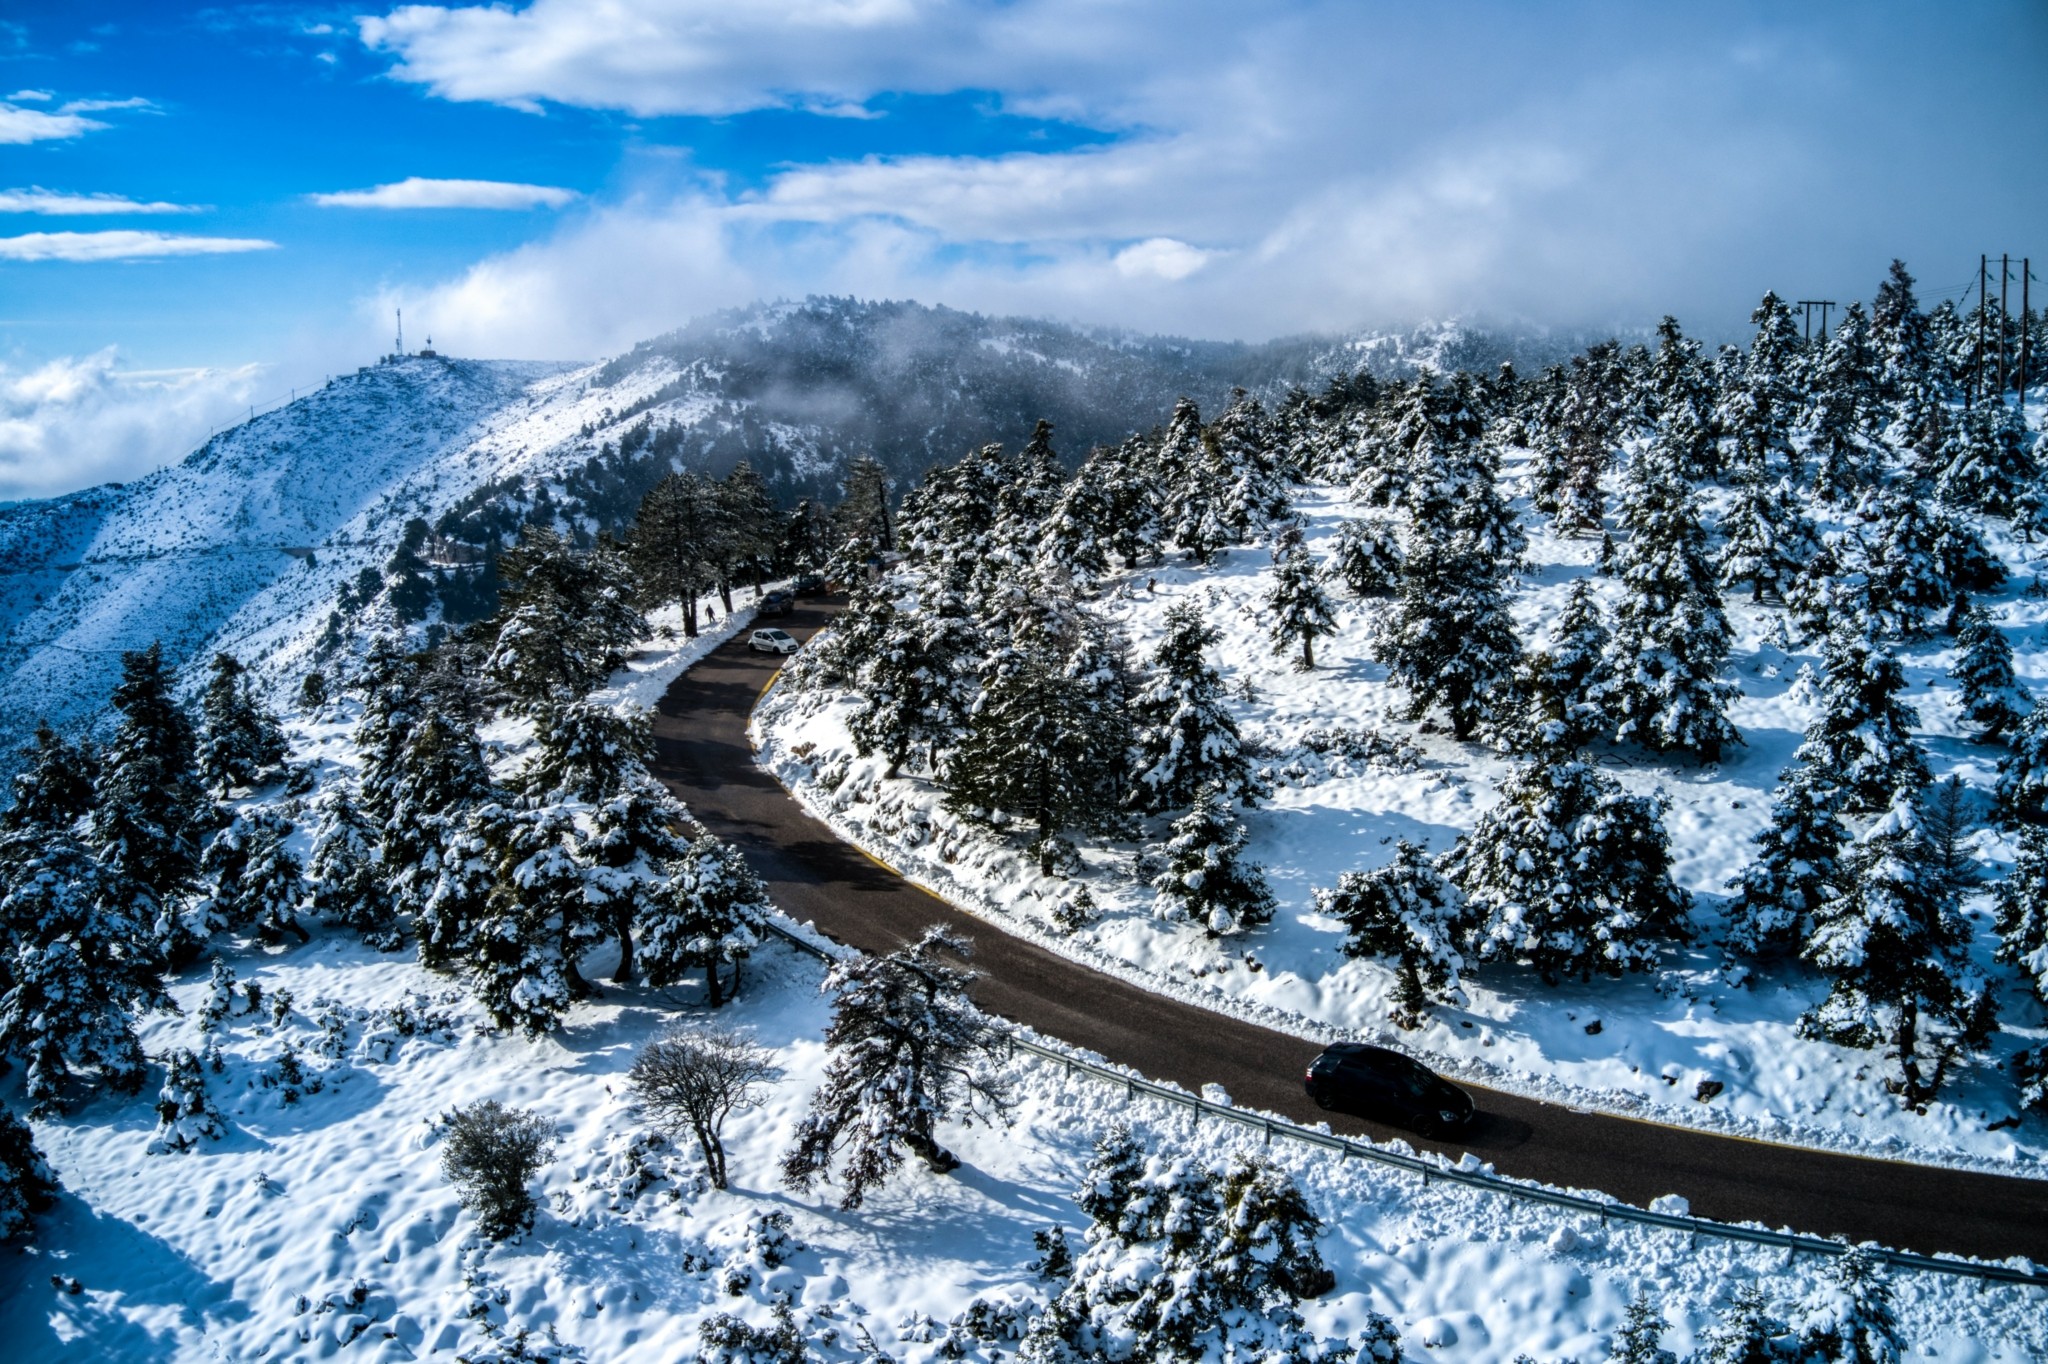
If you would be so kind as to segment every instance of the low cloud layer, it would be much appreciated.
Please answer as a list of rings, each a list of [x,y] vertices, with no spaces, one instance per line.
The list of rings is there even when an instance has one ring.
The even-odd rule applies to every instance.
[[[23,189],[0,190],[0,213],[35,214],[49,216],[110,216],[178,214],[204,211],[201,207],[160,201],[142,202],[118,195],[105,193],[67,193],[34,186]]]
[[[310,194],[309,199],[318,206],[360,209],[451,209],[519,210],[563,207],[577,199],[577,192],[564,188],[533,184],[467,179],[434,179],[411,177],[401,181],[362,190]]]
[[[59,358],[27,369],[0,365],[0,500],[45,496],[84,486],[134,478],[190,451],[216,429],[246,412],[263,372],[254,366],[232,370],[132,371],[122,369],[112,347],[91,355]]]

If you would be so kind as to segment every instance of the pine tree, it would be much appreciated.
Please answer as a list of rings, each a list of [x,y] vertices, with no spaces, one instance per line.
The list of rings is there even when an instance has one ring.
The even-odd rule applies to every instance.
[[[1808,727],[1796,758],[1813,769],[1817,778],[1842,791],[1844,812],[1867,813],[1885,810],[1899,793],[1915,793],[1928,779],[1925,751],[1909,732],[1919,719],[1916,709],[1899,699],[1907,684],[1896,656],[1870,636],[1845,628],[1830,635],[1823,648],[1822,711]]]
[[[50,1208],[60,1188],[57,1179],[34,1142],[32,1130],[9,1110],[0,1109],[0,1242],[30,1235],[36,1215]]]
[[[1656,439],[1676,456],[1681,475],[1694,480],[1714,477],[1720,470],[1720,459],[1712,424],[1713,394],[1698,342],[1685,337],[1675,317],[1664,316],[1657,330],[1659,342],[1649,373],[1647,415],[1656,427]]]
[[[1285,537],[1274,552],[1274,582],[1264,602],[1271,617],[1269,632],[1276,654],[1299,651],[1295,666],[1300,671],[1314,670],[1314,642],[1318,637],[1335,633],[1337,627],[1333,607],[1324,589],[1318,569],[1297,534]]]
[[[1723,747],[1742,738],[1725,711],[1740,689],[1719,678],[1733,639],[1707,557],[1706,532],[1689,488],[1677,471],[1674,452],[1660,448],[1645,453],[1632,466],[1623,512],[1630,534],[1619,565],[1623,589],[1611,638],[1589,698],[1616,724],[1616,736],[1661,751],[1683,751],[1706,761],[1717,760]]]
[[[1861,550],[1853,567],[1860,571],[1860,587],[1852,573],[1846,612],[1889,634],[1910,637],[1924,632],[1929,615],[1949,603],[1951,587],[1938,543],[1942,529],[1941,518],[1931,512],[1922,499],[1900,488],[1867,494],[1854,512],[1858,525],[1851,541]]]
[[[1882,478],[1882,452],[1869,441],[1878,423],[1877,360],[1871,344],[1869,323],[1860,302],[1851,301],[1835,334],[1824,342],[1809,383],[1804,424],[1809,435],[1807,454],[1814,463],[1814,491],[1831,502],[1852,499]]]
[[[353,685],[362,698],[362,713],[353,734],[360,765],[360,799],[366,817],[381,830],[394,815],[402,759],[414,726],[424,720],[429,710],[424,701],[421,668],[393,635],[379,634],[371,639]]]
[[[1745,582],[1751,588],[1751,603],[1762,604],[1767,593],[1783,598],[1820,543],[1819,534],[1789,480],[1744,474],[1738,481],[1719,528],[1725,540],[1717,560],[1723,582],[1732,587]]]
[[[93,852],[117,879],[126,880],[151,901],[147,913],[163,916],[159,924],[167,946],[184,946],[170,898],[190,887],[197,869],[199,837],[212,812],[196,778],[194,734],[189,719],[171,698],[169,673],[157,643],[145,650],[122,655],[123,679],[113,693],[113,705],[123,718],[104,756],[95,787],[89,841]]]
[[[21,764],[11,782],[12,804],[0,814],[0,837],[24,831],[69,830],[91,810],[97,763],[87,746],[68,742],[39,720],[31,744],[20,750]]]
[[[2035,440],[2018,408],[2002,401],[1976,404],[1952,427],[1937,456],[1941,466],[1934,479],[1933,492],[1945,505],[2002,517],[2013,515],[2023,493],[2038,481],[2042,473],[2033,448]]]
[[[2035,707],[2021,720],[2011,740],[2012,754],[2000,761],[1993,802],[2000,822],[2009,828],[2048,826],[2048,707]]]
[[[1117,508],[1107,476],[1116,452],[1112,449],[1094,451],[1077,476],[1064,486],[1042,528],[1038,550],[1038,569],[1053,579],[1079,586],[1096,582],[1111,570],[1112,527]]]
[[[489,630],[494,641],[485,664],[490,676],[520,713],[537,714],[549,704],[586,695],[623,664],[627,649],[649,632],[646,620],[633,605],[632,579],[623,556],[603,544],[589,551],[576,551],[550,530],[528,524],[518,544],[500,556],[501,607]]]
[[[616,794],[653,755],[651,728],[644,713],[622,712],[613,706],[584,699],[551,704],[540,712],[536,729],[536,752],[522,778],[526,790],[537,801],[599,803]]]
[[[741,459],[718,486],[717,496],[724,523],[730,534],[730,562],[725,566],[728,579],[744,574],[759,587],[764,580],[775,551],[780,517],[764,482],[748,460]],[[729,595],[726,602],[728,614],[732,611]]]
[[[709,834],[701,834],[666,869],[668,877],[643,921],[639,961],[649,984],[659,987],[671,986],[693,971],[702,971],[709,1005],[716,1009],[738,993],[741,965],[762,942],[766,921],[775,913],[766,885],[736,849]],[[720,976],[729,967],[730,981]]]
[[[1503,684],[1512,676],[1519,650],[1498,561],[1459,535],[1441,538],[1415,531],[1405,540],[1403,581],[1394,608],[1375,624],[1374,653],[1394,681],[1410,692],[1409,718],[1419,718],[1436,704],[1448,711],[1455,737],[1466,740],[1494,712]]]
[[[1116,658],[1120,642],[1072,602],[1047,595],[1014,627],[1011,640],[992,651],[981,671],[979,694],[965,735],[943,764],[950,807],[974,817],[1017,816],[1037,829],[1032,845],[1044,874],[1052,875],[1063,859],[1061,833],[1070,826],[1102,827],[1113,818],[1129,787],[1123,759],[1130,746],[1128,700]]]
[[[1730,945],[1736,951],[1755,956],[1770,956],[1792,951],[1804,944],[1814,913],[1845,889],[1839,855],[1849,836],[1839,819],[1840,794],[1827,780],[1801,764],[1784,772],[1774,796],[1771,824],[1756,836],[1757,856],[1730,883],[1738,892],[1730,911]]]
[[[1601,481],[1611,464],[1621,436],[1628,391],[1617,342],[1599,342],[1572,358],[1568,371],[1562,375],[1556,406],[1544,415],[1534,482],[1534,501],[1538,508],[1552,513],[1557,534],[1570,536],[1599,530],[1605,513]]]
[[[1844,863],[1844,893],[1814,909],[1815,928],[1802,954],[1830,983],[1829,995],[1801,1018],[1801,1031],[1842,1045],[1863,1048],[1885,1045],[1899,1070],[1887,1086],[1918,1112],[1933,1098],[1957,1052],[1983,1044],[1996,1012],[1987,982],[1968,960],[1969,929],[1945,900],[1925,863],[1918,820],[1911,799],[1903,795],[1856,843]],[[1932,1072],[1923,1070],[1922,1046],[1932,1040]],[[1928,1037],[1937,1025],[1948,1031]]]
[[[1769,1299],[1760,1289],[1747,1285],[1736,1289],[1729,1304],[1720,1317],[1700,1334],[1698,1348],[1690,1358],[1690,1364],[1781,1364],[1785,1357],[1778,1346],[1788,1329],[1773,1313]]]
[[[688,824],[688,811],[652,778],[644,775],[608,799],[592,813],[589,833],[579,836],[576,857],[587,870],[586,893],[609,922],[610,934],[620,947],[612,979],[623,982],[635,976],[635,931],[661,912],[669,880],[668,865],[683,856],[689,844],[680,831]]]
[[[1206,444],[1222,494],[1222,520],[1236,543],[1248,541],[1260,526],[1286,518],[1292,510],[1284,474],[1276,457],[1274,432],[1262,404],[1240,387],[1233,390],[1231,405],[1206,433]]]
[[[1628,794],[1586,762],[1554,752],[1538,756],[1503,782],[1500,800],[1444,859],[1440,869],[1466,900],[1471,946],[1480,960],[1513,959],[1535,967],[1546,981],[1647,969],[1654,963],[1657,940],[1683,937],[1690,898],[1669,880],[1670,853],[1658,800]]]
[[[915,599],[899,605],[877,592],[874,607],[881,615],[877,640],[862,651],[853,688],[863,707],[848,719],[848,728],[862,757],[880,752],[889,760],[887,775],[893,776],[904,762],[915,762],[932,771],[967,729],[974,700],[974,668],[980,657],[980,638],[962,596],[926,578],[920,581]]]
[[[1802,460],[1792,443],[1791,433],[1798,416],[1800,396],[1800,337],[1789,307],[1775,292],[1767,292],[1750,318],[1757,329],[1743,367],[1740,383],[1723,394],[1723,404],[1716,420],[1733,440],[1732,464],[1748,478],[1776,478],[1784,475],[1797,483],[1802,471]]]
[[[937,1124],[954,1115],[968,1121],[1000,1109],[1009,1097],[1000,1082],[980,1066],[1002,1054],[1004,1030],[966,998],[972,972],[945,964],[940,955],[965,957],[969,942],[934,926],[916,942],[884,956],[847,958],[833,965],[822,987],[836,996],[825,1038],[831,1060],[782,1167],[786,1185],[804,1191],[838,1159],[842,1208],[855,1209],[911,1155],[939,1174],[957,1168],[960,1161],[936,1141]]]
[[[1626,1311],[1623,1324],[1614,1334],[1609,1356],[1609,1364],[1678,1364],[1676,1353],[1662,1348],[1661,1341],[1667,1327],[1663,1314],[1647,1295],[1633,1300]]]
[[[1788,1331],[1792,1338],[1787,1356],[1803,1364],[1898,1364],[1905,1358],[1906,1344],[1898,1329],[1890,1287],[1881,1261],[1865,1248],[1851,1248],[1821,1269],[1817,1283],[1789,1314]]]
[[[295,826],[274,808],[244,810],[209,843],[201,868],[212,879],[212,891],[207,904],[207,926],[216,930],[254,929],[263,942],[276,944],[288,931],[304,943],[310,936],[296,917],[307,891],[300,862],[285,845]]]
[[[1349,930],[1342,951],[1351,958],[1378,957],[1393,959],[1398,975],[1393,1020],[1405,1030],[1422,1027],[1431,1006],[1439,1003],[1464,1004],[1461,980],[1463,961],[1456,947],[1461,927],[1461,908],[1455,890],[1427,858],[1424,849],[1404,839],[1397,842],[1391,863],[1370,873],[1344,872],[1335,888],[1316,892],[1318,912],[1343,920]]]
[[[1885,405],[1889,419],[1884,438],[1895,447],[1909,448],[1922,443],[1942,404],[1941,386],[1926,317],[1919,309],[1913,293],[1914,280],[1901,261],[1895,260],[1874,298],[1871,317],[1872,342],[1878,362],[1878,396]]]
[[[585,888],[585,871],[571,854],[572,824],[564,811],[545,808],[505,812],[489,821],[484,830],[492,881],[469,937],[463,963],[473,993],[499,1028],[518,1028],[530,1038],[555,1030],[568,1007],[590,993],[576,966],[578,957],[603,936]]]
[[[1547,648],[1524,657],[1514,682],[1518,712],[1494,717],[1504,745],[1514,751],[1535,751],[1551,744],[1574,749],[1612,731],[1612,722],[1592,693],[1611,638],[1593,591],[1592,578],[1577,578]]]
[[[652,606],[679,605],[686,635],[694,638],[699,631],[699,600],[726,578],[726,566],[734,556],[731,509],[719,486],[691,469],[667,474],[641,501],[627,545],[627,557],[643,600]],[[523,576],[519,585],[537,612],[551,607],[541,593],[528,588]],[[545,575],[550,586],[568,586],[574,578],[566,573]],[[530,532],[520,548],[540,544]],[[571,684],[568,689],[577,693],[588,689]],[[515,571],[526,566],[523,561],[515,560]]]
[[[1995,888],[1995,919],[1999,940],[1996,958],[2017,968],[2038,997],[2048,1003],[2048,830],[2030,826],[2020,833],[2019,852],[2009,873]]]
[[[1158,917],[1200,923],[1212,934],[1225,935],[1270,922],[1276,905],[1259,866],[1239,860],[1248,837],[1242,825],[1230,815],[1226,797],[1213,785],[1200,788],[1190,809],[1172,824],[1172,837],[1167,845],[1166,867],[1151,883],[1157,892],[1153,910]]]
[[[324,798],[321,821],[314,838],[307,870],[314,883],[314,906],[325,922],[347,927],[360,935],[367,944],[379,951],[396,951],[403,945],[403,934],[397,920],[395,901],[378,857],[377,831],[344,789],[336,788]]]
[[[201,700],[201,716],[196,749],[197,773],[205,786],[223,800],[235,789],[252,789],[270,777],[286,758],[287,746],[278,720],[256,698],[243,665],[230,654],[217,653],[212,662],[210,679]]]
[[[1328,571],[1354,595],[1363,598],[1388,595],[1399,585],[1402,566],[1398,532],[1391,523],[1376,519],[1349,519],[1339,525],[1334,555]]]
[[[1155,448],[1153,458],[1161,491],[1167,538],[1194,563],[1209,564],[1234,538],[1226,517],[1225,500],[1228,492],[1207,441],[1197,406],[1185,396],[1179,400]]]
[[[68,1082],[91,1073],[116,1092],[133,1093],[142,1085],[145,1066],[133,1019],[135,1009],[169,1006],[161,982],[163,963],[147,900],[134,895],[131,884],[107,870],[67,831],[44,835],[0,888],[0,932],[5,934],[7,992],[0,996],[0,1049],[26,1061],[25,1092],[36,1116],[56,1113]]]
[[[207,1095],[203,1070],[198,1057],[186,1047],[172,1049],[166,1061],[167,1074],[156,1105],[158,1125],[145,1149],[148,1154],[181,1153],[195,1148],[203,1140],[218,1140],[226,1135],[226,1126]]]
[[[1226,703],[1222,678],[1208,661],[1205,653],[1219,638],[1192,601],[1175,602],[1166,613],[1166,634],[1153,657],[1153,672],[1132,705],[1136,733],[1136,780],[1131,803],[1150,813],[1187,807],[1204,787],[1213,786],[1226,797],[1250,806],[1267,793],[1244,750],[1242,738]]]
[[[400,908],[418,917],[421,960],[434,969],[446,969],[460,934],[456,926],[438,921],[427,903],[444,867],[446,845],[469,810],[493,799],[495,791],[475,732],[457,721],[437,714],[428,716],[413,729],[389,776],[387,800],[390,812],[381,829],[380,858]]]
[[[1992,743],[2019,724],[2032,708],[2032,697],[2018,682],[2013,669],[2011,644],[1990,615],[1979,608],[1967,612],[1957,638],[1959,656],[1949,675],[1958,684],[1960,704],[1964,718],[1977,729],[1978,742]]]

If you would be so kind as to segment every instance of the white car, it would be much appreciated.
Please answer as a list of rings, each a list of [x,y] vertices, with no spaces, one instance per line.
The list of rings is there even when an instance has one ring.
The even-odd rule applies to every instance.
[[[749,638],[749,648],[755,651],[787,655],[795,653],[799,647],[799,642],[785,631],[775,628],[754,629]]]

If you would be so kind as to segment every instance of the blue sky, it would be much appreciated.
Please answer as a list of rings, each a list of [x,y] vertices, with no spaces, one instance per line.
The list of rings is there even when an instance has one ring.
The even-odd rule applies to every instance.
[[[470,355],[599,357],[713,307],[816,290],[881,295],[1213,336],[1258,337],[1461,316],[1541,324],[1635,324],[1672,310],[1701,333],[1731,334],[1765,287],[1803,297],[1866,296],[1892,255],[1905,256],[1933,295],[1962,287],[1980,250],[2047,255],[2048,8],[2037,3],[1873,4],[1210,3],[1206,0],[535,0],[507,5],[197,6],[17,0],[0,11],[0,497],[47,493],[174,459],[236,407],[369,359],[388,343],[391,308],[405,306],[409,333]]]

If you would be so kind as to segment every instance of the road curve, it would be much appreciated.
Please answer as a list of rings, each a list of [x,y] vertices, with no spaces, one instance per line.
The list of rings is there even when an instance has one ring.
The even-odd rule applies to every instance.
[[[1318,1110],[1305,1096],[1299,1080],[1317,1045],[1153,993],[1065,958],[965,913],[873,862],[810,815],[754,760],[746,729],[752,708],[781,660],[734,640],[697,663],[671,685],[655,716],[656,774],[709,830],[741,847],[785,911],[862,950],[884,952],[913,939],[932,923],[944,923],[974,938],[975,998],[982,1007],[1162,1080],[1193,1088],[1220,1082],[1237,1103],[1379,1140],[1396,1136],[1455,1155],[1468,1149],[1509,1175],[1598,1191],[1640,1205],[1669,1192],[1684,1195],[1696,1215],[1864,1240],[1923,1253],[2048,1259],[2048,1182],[1935,1168],[1770,1144],[1571,1109],[1493,1091],[1480,1092],[1480,1124],[1457,1142],[1441,1143]],[[783,625],[802,639],[827,622],[828,611],[813,605]]]

